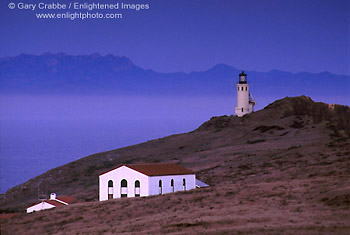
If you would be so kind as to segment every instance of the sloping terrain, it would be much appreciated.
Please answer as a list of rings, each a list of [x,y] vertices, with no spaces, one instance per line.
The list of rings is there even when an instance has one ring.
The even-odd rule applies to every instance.
[[[28,215],[22,214],[2,221],[2,233],[7,234],[34,234],[63,232],[69,234],[134,232],[141,231],[145,233],[196,233],[202,231],[211,234],[232,231],[248,233],[268,232],[273,233],[335,233],[344,234],[350,231],[350,111],[349,107],[339,105],[331,106],[321,103],[316,103],[306,96],[282,99],[271,104],[264,109],[241,118],[231,116],[215,117],[189,133],[171,136],[124,148],[92,155],[52,170],[10,190],[1,195],[1,208],[3,212],[22,210],[36,200],[38,185],[43,190],[72,196],[86,202]],[[212,186],[208,188],[146,198],[118,199],[105,202],[97,202],[98,194],[98,174],[121,163],[143,163],[145,162],[176,162],[196,172],[198,178]]]

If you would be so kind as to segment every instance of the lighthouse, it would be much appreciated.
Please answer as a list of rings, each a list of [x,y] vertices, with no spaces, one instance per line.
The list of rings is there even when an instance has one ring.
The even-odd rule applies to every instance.
[[[250,93],[249,87],[249,83],[247,81],[247,74],[245,74],[243,70],[239,75],[239,80],[236,86],[237,86],[237,104],[235,108],[235,112],[236,116],[241,117],[246,114],[248,114],[254,111],[255,100],[254,99]]]

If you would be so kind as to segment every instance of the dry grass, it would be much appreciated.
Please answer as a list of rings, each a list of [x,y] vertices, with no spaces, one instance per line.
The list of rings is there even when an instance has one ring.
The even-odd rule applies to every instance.
[[[339,197],[339,195],[349,195],[350,191],[345,189],[346,185],[335,185],[318,178],[311,180],[301,180],[297,179],[285,181],[233,184],[224,184],[213,187],[159,196],[143,198],[117,199],[104,202],[87,202],[30,214],[25,214],[11,218],[3,222],[2,234],[56,234],[60,233],[73,234],[125,233],[129,234],[138,233],[158,234],[163,233],[174,233],[191,234],[204,232],[209,234],[214,233],[258,233],[262,232],[273,233],[291,233],[296,230],[302,233],[344,233],[349,230],[349,212],[350,206],[347,201]],[[330,200],[337,200],[338,204],[330,205],[326,204]],[[334,194],[338,196],[325,200],[324,195],[330,196]],[[319,191],[320,186],[325,192],[320,195]],[[335,193],[340,188],[344,189],[341,193]],[[316,180],[323,183],[314,184]]]
[[[172,136],[117,150],[96,154],[55,169],[9,191],[1,200],[2,210],[22,209],[36,199],[35,186],[39,180],[47,184],[48,190],[74,196],[85,202],[32,214],[24,214],[1,220],[1,234],[140,234],[196,234],[200,233],[213,234],[261,234],[350,234],[350,141],[332,122],[308,115],[294,115],[290,109],[275,108],[278,102],[266,109],[240,119],[232,117],[214,118],[192,133]],[[105,202],[98,202],[98,173],[120,163],[157,162],[170,162],[176,162],[197,172],[197,177],[213,187],[153,197],[117,199]]]

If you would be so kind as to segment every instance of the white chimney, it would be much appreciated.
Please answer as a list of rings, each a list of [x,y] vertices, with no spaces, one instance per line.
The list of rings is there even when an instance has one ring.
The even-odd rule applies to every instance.
[[[50,200],[55,200],[56,198],[56,193],[51,193],[50,196]]]

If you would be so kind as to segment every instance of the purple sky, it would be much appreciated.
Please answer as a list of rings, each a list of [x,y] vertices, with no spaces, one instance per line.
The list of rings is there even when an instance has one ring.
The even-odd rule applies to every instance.
[[[265,71],[276,69],[294,72],[318,72],[327,71],[338,74],[350,74],[349,63],[349,45],[350,5],[348,0],[156,0],[131,0],[122,2],[147,3],[151,5],[151,10],[140,12],[123,12],[124,16],[123,20],[40,20],[35,18],[35,12],[15,10],[10,10],[7,6],[10,1],[17,3],[21,0],[4,0],[0,6],[0,56],[14,56],[22,53],[39,54],[47,52],[62,52],[75,55],[95,53],[120,55],[129,57],[136,64],[144,68],[149,68],[162,72],[205,70],[219,63],[223,63],[248,70]],[[81,2],[114,2],[107,0],[75,0]],[[69,3],[74,0],[57,0],[53,2]],[[29,3],[42,1],[36,0],[22,0]],[[51,2],[46,0],[41,2]]]

